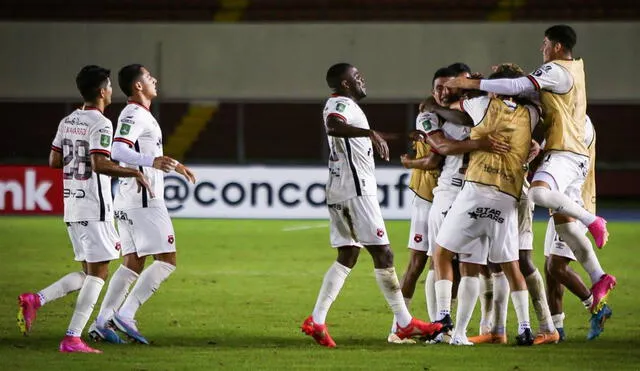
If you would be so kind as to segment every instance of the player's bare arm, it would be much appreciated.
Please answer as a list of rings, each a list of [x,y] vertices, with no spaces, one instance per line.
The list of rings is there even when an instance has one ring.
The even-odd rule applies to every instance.
[[[166,156],[159,156],[153,159],[153,167],[166,173],[168,173],[176,169],[176,165],[177,161],[170,157]]]
[[[62,153],[54,150],[50,150],[49,161],[49,167],[59,169],[63,168],[63,157]]]
[[[426,142],[438,153],[442,155],[453,155],[462,154],[478,150],[497,153],[507,153],[510,149],[510,145],[499,138],[490,135],[479,139],[469,139],[462,141],[451,140],[445,137],[443,133],[440,131],[426,137]]]
[[[103,154],[97,153],[93,153],[91,156],[91,162],[92,168],[96,173],[116,177],[120,177],[135,178],[139,186],[138,192],[140,192],[143,186],[149,193],[152,199],[155,197],[153,190],[147,180],[143,173],[135,169],[122,167],[112,162],[110,158]]]
[[[444,156],[431,152],[428,156],[417,159],[412,158],[406,154],[402,155],[400,159],[403,166],[408,169],[433,170],[440,168],[441,165],[444,158]]]
[[[335,116],[329,116],[327,120],[327,134],[331,136],[347,138],[356,137],[369,137],[371,140],[376,151],[384,161],[389,161],[389,151],[387,143],[380,134],[373,130],[354,127],[349,125],[340,118]]]
[[[469,127],[473,127],[473,121],[469,115],[463,112],[449,109],[441,106],[436,102],[434,97],[429,97],[423,101],[420,106],[420,112],[433,112],[444,119],[446,121],[456,124]]]

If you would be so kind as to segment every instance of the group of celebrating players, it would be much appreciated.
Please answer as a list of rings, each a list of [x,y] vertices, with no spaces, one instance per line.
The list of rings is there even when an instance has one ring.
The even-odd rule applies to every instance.
[[[421,104],[412,137],[415,153],[401,156],[402,165],[412,170],[410,187],[414,192],[409,240],[410,258],[406,273],[399,282],[393,263],[393,256],[378,202],[373,149],[384,160],[389,161],[389,151],[385,140],[393,136],[371,130],[366,117],[357,102],[366,96],[364,80],[357,68],[347,63],[334,64],[327,72],[327,82],[333,93],[324,107],[324,120],[330,149],[327,200],[330,217],[330,240],[339,255],[324,277],[313,312],[302,324],[302,331],[327,348],[336,346],[325,324],[327,314],[357,260],[361,247],[366,248],[373,258],[376,280],[394,315],[388,343],[414,343],[416,339],[460,345],[483,343],[506,344],[507,299],[511,296],[518,322],[516,345],[557,343],[564,340],[563,292],[565,287],[580,299],[591,316],[591,327],[586,338],[593,339],[603,331],[605,322],[612,314],[607,298],[617,279],[604,271],[586,234],[587,229],[600,249],[608,240],[606,221],[595,214],[595,129],[586,114],[587,103],[583,60],[574,57],[572,52],[577,40],[576,32],[568,25],[555,25],[545,30],[542,48],[543,64],[530,75],[525,75],[519,66],[509,63],[494,66],[488,80],[471,73],[466,64],[458,63],[437,70],[432,81],[432,96]],[[546,288],[541,274],[532,261],[533,240],[532,219],[534,204],[549,209],[551,214],[545,239],[545,264]],[[413,318],[408,309],[418,279],[429,262],[425,286],[427,310],[431,323]],[[467,337],[467,328],[478,298],[482,309],[479,336]],[[591,287],[587,286],[569,264],[577,260],[590,277]],[[529,295],[540,324],[534,335],[529,320]],[[453,298],[458,301],[455,323],[450,316]],[[538,163],[530,184],[527,180],[530,164]]]
[[[151,102],[157,95],[156,80],[143,65],[131,64],[122,68],[118,75],[119,86],[129,100],[120,114],[115,134],[110,120],[103,115],[104,109],[111,103],[112,89],[109,70],[95,65],[85,66],[76,76],[76,84],[85,104],[63,119],[59,125],[49,154],[49,166],[62,169],[64,190],[64,217],[76,260],[82,264],[82,271],[72,272],[37,293],[24,293],[19,296],[18,326],[25,335],[31,331],[39,308],[74,291],[79,291],[75,308],[66,333],[59,346],[60,352],[102,353],[83,342],[81,335],[92,313],[108,274],[108,263],[123,256],[123,262],[112,276],[95,322],[90,326],[89,334],[91,338],[117,344],[126,343],[117,330],[138,343],[149,344],[148,340],[138,331],[135,313],[176,269],[176,241],[173,228],[164,200],[164,173],[175,171],[195,184],[195,177],[191,170],[174,159],[163,155],[161,128],[149,109]],[[119,177],[119,186],[114,200],[112,196],[111,177]],[[146,256],[153,256],[154,262],[145,268]],[[114,218],[118,221],[118,232],[115,228]]]

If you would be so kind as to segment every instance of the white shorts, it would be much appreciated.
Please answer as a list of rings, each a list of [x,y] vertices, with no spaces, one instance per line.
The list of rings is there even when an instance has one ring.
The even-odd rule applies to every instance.
[[[132,253],[136,253],[138,257],[174,252],[176,251],[176,244],[175,235],[172,223],[166,208],[162,207],[148,207],[116,211],[116,217],[118,221],[118,229],[120,234],[122,246],[122,254],[127,255]]]
[[[523,191],[521,195],[521,199],[518,203],[518,226],[519,246],[519,250],[533,250],[533,235],[532,228],[534,205],[528,198],[527,194],[528,188],[523,187]]]
[[[544,256],[549,257],[547,256],[554,255],[564,257],[574,261],[576,260],[575,256],[569,246],[563,241],[559,237],[556,232],[553,218],[552,216],[549,220],[545,236],[544,251]],[[582,223],[578,224],[584,228],[584,232],[586,233],[587,229]]]
[[[332,247],[353,246],[364,247],[362,246],[384,245],[388,245],[389,241],[378,201],[377,196],[358,196],[342,202],[328,205],[330,221],[330,242]]]
[[[434,197],[431,210],[428,216],[428,250],[427,255],[432,257],[435,252],[435,241],[441,226],[446,217],[451,206],[459,193],[459,189],[454,190],[444,189],[434,193]]]
[[[114,260],[120,258],[121,243],[115,228],[113,221],[84,221],[82,222],[67,222],[67,228],[73,248],[76,261],[85,261],[91,263],[101,262]]]
[[[589,159],[588,157],[565,151],[549,151],[544,154],[543,160],[536,171],[533,181],[539,180],[555,184],[549,184],[552,190],[557,190],[571,198],[571,200],[583,206],[582,193],[582,189],[589,167]],[[553,181],[548,179],[549,175]]]
[[[411,222],[408,246],[411,249],[419,251],[426,252],[429,250],[428,235],[428,223],[429,213],[431,209],[432,203],[416,195],[415,194],[412,204]]]
[[[500,192],[492,187],[471,183],[466,183],[454,202],[445,219],[436,238],[436,243],[450,251],[457,253],[460,261],[464,262],[485,265],[488,260],[494,263],[504,263],[518,260],[518,231],[517,200],[511,196]]]

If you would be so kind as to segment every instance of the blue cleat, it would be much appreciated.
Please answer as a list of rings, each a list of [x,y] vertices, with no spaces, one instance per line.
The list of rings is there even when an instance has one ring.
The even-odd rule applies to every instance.
[[[562,342],[566,340],[566,335],[563,328],[556,328],[556,329],[558,332],[560,337],[559,338],[559,342]]]
[[[98,326],[95,321],[90,327],[88,334],[91,339],[96,342],[103,341],[114,344],[125,344],[126,342],[116,333],[115,329],[115,325],[111,322],[107,323],[107,325],[103,327]]]
[[[600,310],[596,313],[592,315],[590,322],[591,327],[587,336],[587,340],[592,340],[598,337],[604,330],[604,325],[607,319],[609,319],[612,315],[612,311],[610,307],[605,303]]]
[[[116,313],[113,318],[113,323],[115,324],[116,328],[124,333],[129,337],[135,341],[144,344],[149,345],[148,341],[138,330],[136,325],[136,321],[132,319],[126,319],[122,317]]]

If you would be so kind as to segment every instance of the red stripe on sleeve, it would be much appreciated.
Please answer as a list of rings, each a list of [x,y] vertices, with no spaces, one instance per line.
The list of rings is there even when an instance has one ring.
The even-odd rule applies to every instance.
[[[103,154],[110,157],[110,152],[106,150],[96,149],[92,149],[94,150],[90,150],[89,153],[92,154],[96,153]]]
[[[328,116],[328,117],[333,116],[337,117],[344,121],[346,123],[347,123],[347,119],[343,116],[337,113],[330,113]]]
[[[122,142],[126,144],[130,147],[134,147],[134,143],[131,141],[125,138],[119,137],[115,137],[113,141]]]
[[[536,79],[532,76],[530,75],[525,76],[532,82],[536,90],[540,91],[540,86]]]
[[[430,136],[443,131],[440,129],[435,129],[437,130],[433,130],[425,134],[428,136]]]
[[[62,148],[52,145],[51,148],[51,150],[62,153],[63,152]]]

